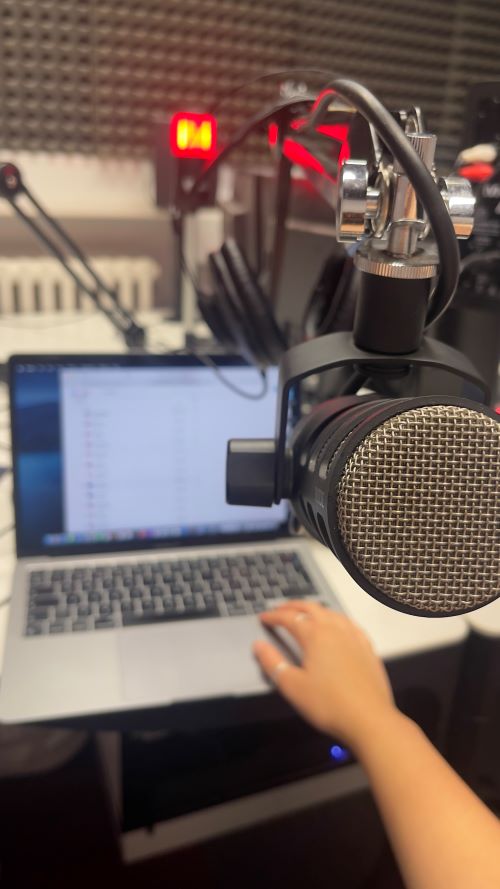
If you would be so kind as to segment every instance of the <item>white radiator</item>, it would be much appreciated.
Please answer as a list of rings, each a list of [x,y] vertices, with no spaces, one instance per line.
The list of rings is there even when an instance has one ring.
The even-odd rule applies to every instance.
[[[21,313],[71,311],[95,311],[93,301],[84,292],[79,292],[74,281],[55,259],[47,257],[26,257],[0,258],[0,315]],[[151,310],[154,306],[154,293],[155,283],[160,274],[160,265],[149,257],[88,257],[91,264],[107,284],[116,289],[123,306],[131,310]]]

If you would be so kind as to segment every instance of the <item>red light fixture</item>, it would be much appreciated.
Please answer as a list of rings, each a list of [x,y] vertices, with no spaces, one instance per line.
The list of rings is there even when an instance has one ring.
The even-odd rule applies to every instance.
[[[184,158],[210,159],[216,152],[216,143],[217,123],[214,115],[189,112],[177,112],[172,116],[169,129],[170,137],[170,151],[175,157]]]

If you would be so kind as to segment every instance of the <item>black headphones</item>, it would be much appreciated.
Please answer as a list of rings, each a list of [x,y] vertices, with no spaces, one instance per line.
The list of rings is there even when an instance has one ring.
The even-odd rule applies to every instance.
[[[278,324],[270,302],[242,251],[233,238],[224,243],[219,251],[210,254],[209,261],[213,285],[213,293],[198,292],[198,304],[201,316],[221,345],[230,351],[239,353],[249,362],[261,368],[279,363],[282,354],[292,343]],[[304,316],[302,339],[320,335],[329,332],[352,329],[354,310],[353,292],[350,286],[353,266],[351,257],[334,255],[326,262],[308,303]]]
[[[215,292],[210,296],[200,294],[200,312],[214,334],[225,346],[241,353],[246,359],[260,367],[278,363],[282,353],[287,347],[286,339],[276,321],[270,304],[256,276],[250,267],[243,253],[234,240],[230,239],[223,244],[220,250],[210,255],[209,262]]]

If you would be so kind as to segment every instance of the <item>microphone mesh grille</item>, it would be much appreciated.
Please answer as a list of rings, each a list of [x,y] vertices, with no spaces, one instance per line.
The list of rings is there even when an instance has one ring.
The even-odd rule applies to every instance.
[[[399,603],[425,612],[446,613],[471,610],[492,600],[500,593],[500,422],[467,408],[450,405],[437,405],[411,409],[383,422],[363,440],[346,463],[338,488],[337,506],[340,534],[352,559],[362,573],[374,586]]]

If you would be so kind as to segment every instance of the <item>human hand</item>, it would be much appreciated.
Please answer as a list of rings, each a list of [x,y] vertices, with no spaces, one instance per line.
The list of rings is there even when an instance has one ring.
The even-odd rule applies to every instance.
[[[253,650],[264,672],[299,713],[316,728],[344,741],[356,751],[370,728],[396,711],[391,689],[385,669],[362,630],[344,615],[330,611],[316,603],[294,601],[262,614],[261,621],[265,627],[285,629],[298,643],[302,651],[302,667],[293,666],[271,643],[259,641],[254,644]]]

